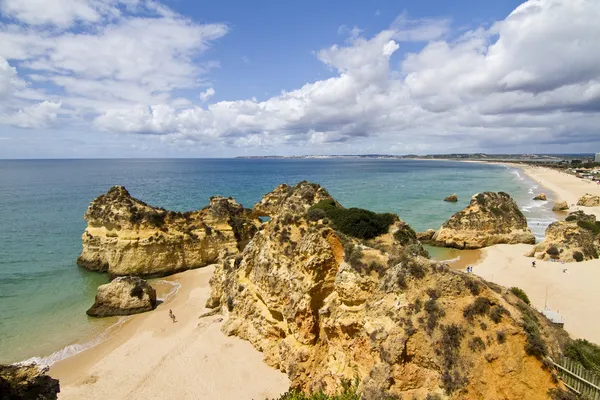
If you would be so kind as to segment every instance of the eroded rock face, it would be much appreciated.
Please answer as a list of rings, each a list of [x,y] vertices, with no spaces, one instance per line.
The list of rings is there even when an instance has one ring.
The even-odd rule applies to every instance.
[[[154,288],[144,280],[138,277],[118,277],[109,283],[104,285],[99,286],[94,305],[86,312],[89,316],[98,317],[119,316],[135,314],[153,310],[157,306],[156,292]]]
[[[569,209],[568,203],[565,201],[560,201],[555,203],[552,209],[554,211],[564,211]]]
[[[535,200],[546,201],[547,199],[547,197],[545,193],[541,193],[537,195],[532,199]]]
[[[210,205],[198,211],[184,213],[169,211],[151,206],[131,196],[123,186],[116,186],[92,201],[84,217],[89,224],[82,236],[83,250],[78,259],[78,264],[90,270],[107,271],[113,276],[133,275],[144,276],[165,275],[188,269],[200,267],[213,263],[230,254],[237,254],[254,234],[257,230],[259,224],[258,220],[250,218],[249,212],[231,198],[214,197],[210,199]]]
[[[600,196],[597,196],[587,193],[579,199],[576,205],[590,207],[595,207],[600,206]]]
[[[567,262],[581,261],[598,258],[600,252],[600,248],[598,244],[598,236],[600,233],[600,222],[597,223],[595,215],[588,215],[580,211],[569,213],[565,221],[558,221],[550,224],[546,230],[544,241],[535,246],[533,250],[527,255],[543,260],[559,260]]]
[[[524,353],[525,333],[519,325],[520,312],[513,306],[521,300],[494,292],[484,283],[434,263],[420,255],[414,242],[403,246],[395,237],[414,236],[409,234],[394,235],[397,225],[392,226],[387,234],[368,241],[360,241],[337,232],[331,227],[297,214],[274,216],[255,236],[240,256],[230,258],[219,266],[211,279],[211,296],[206,306],[221,308],[228,318],[223,327],[224,332],[247,340],[264,353],[266,363],[288,373],[293,387],[307,391],[324,390],[330,392],[339,390],[342,380],[358,378],[363,399],[372,400],[396,396],[400,398],[424,398],[428,393],[449,394],[451,399],[547,399],[547,389],[555,386],[550,373],[541,367],[541,361]],[[484,316],[467,317],[464,310],[474,303],[478,296],[490,300]],[[503,343],[496,339],[497,332],[503,332]],[[491,321],[492,310],[500,317]]]
[[[57,400],[57,396],[60,391],[59,381],[45,374],[46,371],[34,365],[0,365],[0,399],[5,400],[15,400],[19,399],[28,400]]]
[[[265,195],[253,208],[254,215],[271,217],[288,214],[299,215],[307,211],[309,207],[323,200],[331,200],[333,199],[325,189],[317,184],[302,181],[292,187],[286,184],[282,184],[278,186],[271,192]]]
[[[444,201],[449,202],[456,202],[458,201],[458,197],[457,194],[454,194],[450,195],[445,198],[444,197]]]
[[[429,243],[432,239],[436,232],[434,229],[429,229],[424,232],[418,232],[417,231],[416,236],[418,240],[424,243]]]
[[[444,223],[432,238],[432,242],[439,246],[459,248],[475,249],[501,243],[514,244],[518,243],[535,244],[535,238],[527,226],[526,218],[519,209],[517,205],[508,194],[501,192],[484,192],[473,196],[469,206],[453,215],[448,221]]]

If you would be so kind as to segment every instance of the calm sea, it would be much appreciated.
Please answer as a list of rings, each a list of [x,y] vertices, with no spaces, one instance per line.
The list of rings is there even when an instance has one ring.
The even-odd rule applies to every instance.
[[[34,357],[50,357],[51,361],[72,354],[90,343],[89,338],[101,333],[118,319],[96,320],[87,317],[84,312],[92,303],[98,285],[108,282],[106,275],[84,271],[76,266],[75,261],[81,250],[81,235],[86,225],[82,218],[90,201],[114,185],[125,185],[132,195],[154,205],[181,211],[198,209],[208,204],[208,198],[214,195],[233,196],[248,208],[280,183],[292,184],[304,180],[320,183],[345,206],[367,208],[375,211],[396,213],[416,230],[438,227],[455,212],[465,207],[474,193],[490,190],[507,192],[512,195],[525,213],[536,236],[542,237],[544,229],[554,219],[549,203],[531,201],[537,185],[513,169],[494,165],[437,161],[340,159],[273,160],[221,159],[130,159],[120,160],[0,160],[0,363],[14,362]],[[460,200],[455,204],[442,202],[443,197],[456,192]]]

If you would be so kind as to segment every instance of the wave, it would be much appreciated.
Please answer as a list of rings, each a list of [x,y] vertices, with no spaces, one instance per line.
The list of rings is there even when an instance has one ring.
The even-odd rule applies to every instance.
[[[172,288],[165,296],[161,298],[156,299],[162,302],[165,302],[169,300],[178,293],[179,289],[181,288],[181,284],[179,282],[175,282],[164,280],[158,280],[157,283],[168,284],[174,287],[172,287]]]
[[[18,365],[28,365],[35,364],[44,368],[49,367],[55,363],[71,357],[86,350],[94,347],[110,339],[116,332],[126,321],[130,320],[134,316],[124,316],[119,318],[117,322],[110,326],[95,338],[85,343],[78,343],[67,346],[45,357],[32,357],[26,360],[16,363]]]

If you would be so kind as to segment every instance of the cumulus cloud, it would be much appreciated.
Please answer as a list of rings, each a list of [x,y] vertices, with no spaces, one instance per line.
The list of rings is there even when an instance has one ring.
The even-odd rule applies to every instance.
[[[201,101],[206,101],[216,93],[214,89],[214,88],[211,87],[209,88],[200,94],[200,97]]]
[[[9,115],[0,116],[0,122],[10,125],[22,128],[46,128],[51,126],[56,121],[61,105],[62,104],[46,101],[29,106]]]
[[[600,122],[600,54],[596,40],[600,35],[600,3],[595,0],[529,0],[498,22],[453,35],[449,18],[410,20],[405,14],[398,17],[390,27],[369,38],[357,28],[339,28],[349,38],[344,45],[334,45],[316,52],[316,57],[336,75],[261,101],[255,99],[218,102],[202,106],[215,92],[211,86],[194,99],[172,98],[174,90],[209,86],[201,80],[217,62],[199,64],[195,59],[228,30],[224,24],[197,24],[171,12],[157,11],[151,16],[130,15],[126,18],[96,9],[104,23],[91,31],[41,32],[26,26],[10,26],[0,32],[0,56],[34,72],[28,82],[45,82],[63,90],[61,113],[90,116],[96,130],[164,136],[166,142],[180,141],[274,150],[301,146],[333,152],[341,144],[351,151],[380,151],[384,152],[494,150],[522,144],[564,144],[597,142]],[[420,51],[405,54],[400,64],[391,61],[405,42],[424,42]],[[11,70],[0,67],[0,95]],[[68,23],[93,21],[72,13]]]

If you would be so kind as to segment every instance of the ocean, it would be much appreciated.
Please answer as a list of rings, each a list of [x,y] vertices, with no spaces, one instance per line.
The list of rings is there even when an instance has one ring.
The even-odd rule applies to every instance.
[[[113,318],[100,320],[87,317],[85,311],[92,304],[98,285],[108,282],[106,274],[89,272],[78,267],[75,262],[81,250],[81,236],[86,226],[83,216],[90,201],[114,185],[125,185],[132,195],[150,204],[179,211],[198,209],[208,204],[208,198],[215,195],[232,196],[248,208],[280,183],[294,184],[303,179],[321,184],[344,206],[365,208],[380,212],[394,212],[418,231],[438,227],[454,213],[465,207],[473,194],[483,191],[503,191],[509,193],[519,204],[537,238],[541,240],[547,225],[555,219],[551,209],[551,197],[548,202],[531,201],[540,188],[517,169],[498,165],[444,161],[358,159],[126,159],[86,160],[0,160],[0,364],[41,357],[49,363],[73,354],[102,340],[121,319]],[[441,200],[451,193],[458,193],[459,203],[446,203]],[[435,256],[443,257],[443,250]]]

